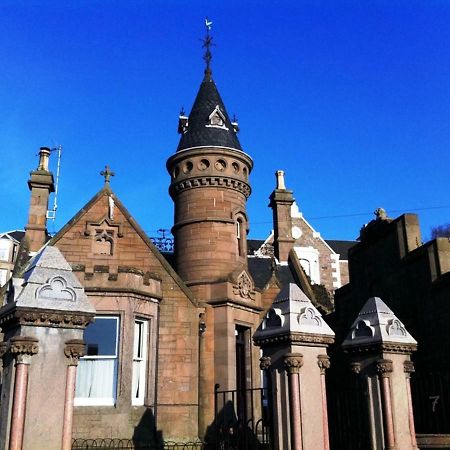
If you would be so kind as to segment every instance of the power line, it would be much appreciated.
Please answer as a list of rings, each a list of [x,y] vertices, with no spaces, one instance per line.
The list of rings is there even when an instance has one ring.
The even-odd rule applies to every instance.
[[[343,218],[350,217],[365,216],[372,215],[373,211],[371,212],[359,213],[355,213],[336,215],[309,217],[306,219],[311,220],[320,220],[324,219]],[[388,210],[392,213],[405,213],[405,211],[409,212],[430,210],[443,209],[450,208],[450,204],[445,206],[437,206],[418,208],[399,209],[393,210]],[[271,221],[265,221],[263,222],[252,222],[253,225],[264,224],[268,224],[273,222]]]

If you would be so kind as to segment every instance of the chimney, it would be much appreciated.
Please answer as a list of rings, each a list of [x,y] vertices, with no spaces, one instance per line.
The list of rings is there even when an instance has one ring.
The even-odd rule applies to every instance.
[[[25,237],[30,252],[37,252],[45,243],[47,235],[47,230],[46,225],[49,196],[55,189],[53,176],[49,169],[49,164],[50,148],[41,146],[39,154],[39,163],[38,168],[30,173],[30,178],[28,181],[28,185],[31,192],[30,204],[28,218],[28,222],[25,228],[26,232]]]
[[[289,253],[295,241],[292,236],[292,226],[291,207],[294,202],[293,193],[292,191],[286,189],[284,178],[284,171],[279,170],[275,173],[276,179],[276,187],[270,197],[269,207],[271,207],[273,211],[274,243],[274,249],[275,255],[280,263],[287,263]]]

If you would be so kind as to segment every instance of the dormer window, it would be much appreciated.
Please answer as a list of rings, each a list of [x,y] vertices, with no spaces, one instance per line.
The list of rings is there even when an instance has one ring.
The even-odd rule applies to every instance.
[[[226,122],[226,120],[224,115],[220,109],[218,104],[213,111],[209,116],[208,120],[209,120],[208,124],[206,124],[206,127],[210,127],[223,129],[228,131],[230,129],[226,127],[225,120]]]

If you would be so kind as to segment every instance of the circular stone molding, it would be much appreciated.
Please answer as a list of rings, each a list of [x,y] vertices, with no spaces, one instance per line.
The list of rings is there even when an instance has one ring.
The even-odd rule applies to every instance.
[[[187,161],[184,165],[183,168],[183,172],[186,173],[190,173],[192,171],[193,167],[193,163],[191,161]]]
[[[198,169],[202,171],[208,169],[210,167],[210,163],[209,160],[205,159],[201,159],[199,163],[198,164]]]
[[[294,239],[298,239],[302,236],[302,232],[300,228],[296,226],[295,226],[293,227],[292,228],[292,236]]]
[[[222,159],[220,159],[215,162],[215,167],[218,171],[222,171],[221,172],[225,170],[227,165],[225,161]]]

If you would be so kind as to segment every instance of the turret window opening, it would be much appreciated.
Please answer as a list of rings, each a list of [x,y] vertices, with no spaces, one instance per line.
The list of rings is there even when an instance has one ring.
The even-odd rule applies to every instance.
[[[238,217],[236,221],[236,232],[238,251],[238,255],[241,257],[245,256],[246,239],[245,238],[245,223],[242,217]]]

